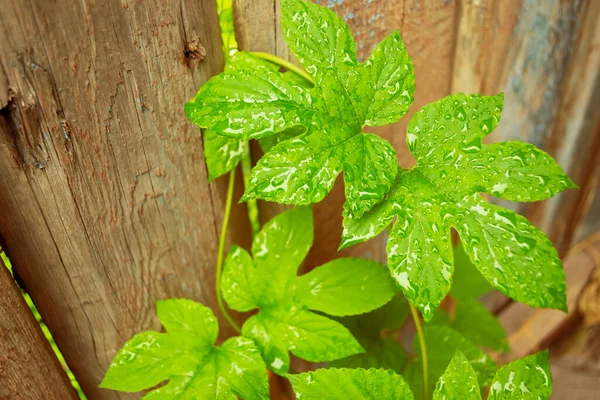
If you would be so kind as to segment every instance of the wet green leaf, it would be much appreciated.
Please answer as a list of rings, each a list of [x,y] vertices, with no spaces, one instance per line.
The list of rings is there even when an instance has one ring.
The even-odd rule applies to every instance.
[[[275,135],[272,135],[261,138],[259,141],[260,146],[264,153],[268,152],[274,147],[280,143],[284,141],[292,139],[299,136],[305,132],[305,128],[301,126],[297,126],[283,131]]]
[[[256,139],[297,125],[311,112],[310,101],[303,89],[290,83],[278,72],[263,66],[256,66],[253,70],[241,69],[233,69],[214,77],[202,86],[195,98],[186,104],[185,110],[189,118],[200,127],[206,128],[223,135],[242,140]]]
[[[203,132],[204,144],[204,153],[209,174],[209,180],[211,181],[225,174],[235,168],[240,161],[244,157],[248,145],[247,141],[232,138],[220,135],[208,129]]]
[[[454,272],[450,292],[453,298],[457,299],[461,299],[465,298],[470,299],[479,297],[493,289],[492,285],[488,282],[466,254],[461,242],[459,241],[458,245],[454,249]]]
[[[204,144],[204,154],[209,174],[209,180],[213,180],[235,168],[246,153],[248,145],[248,140],[221,135],[209,128],[204,130],[203,134]],[[227,58],[227,62],[225,70],[228,73],[238,70],[247,70],[255,68],[265,68],[271,71],[278,71],[279,67],[274,64],[254,56],[246,52],[236,52]],[[221,5],[220,18],[227,29],[223,34],[224,46],[228,47],[227,51],[233,50],[227,46],[236,46],[235,37],[233,34],[233,25],[226,23],[227,18],[231,18],[231,2],[228,0]]]
[[[492,314],[478,301],[474,299],[465,298],[457,300],[452,317],[450,317],[447,312],[441,309],[437,310],[430,324],[446,325],[452,328],[461,334],[466,338],[475,344],[487,347],[494,350],[501,351],[509,351],[506,333],[502,325],[496,317]]]
[[[391,369],[400,374],[408,361],[408,355],[400,343],[396,340],[394,332],[400,329],[409,312],[407,301],[402,295],[396,295],[392,300],[382,307],[365,314],[341,318],[340,321],[348,328],[363,347],[366,352],[353,355],[330,363],[332,367],[363,368],[376,368]]]
[[[430,325],[426,325],[424,331],[429,363],[429,375],[430,393],[433,391],[435,383],[444,372],[457,351],[462,352],[475,371],[480,386],[483,387],[490,384],[497,369],[497,367],[493,360],[474,344],[459,333],[447,326]],[[420,355],[421,353],[419,342],[416,336],[413,343],[416,353]]]
[[[243,200],[258,198],[286,204],[304,205],[319,202],[330,191],[337,176],[343,171],[347,201],[343,210],[347,216],[358,217],[383,197],[393,183],[397,173],[397,163],[394,150],[390,143],[373,134],[361,133],[364,125],[380,125],[395,122],[405,114],[413,100],[414,78],[412,63],[397,31],[383,40],[364,64],[357,61],[355,42],[346,24],[331,11],[326,8],[299,0],[283,0],[282,5],[282,19],[284,34],[290,48],[298,57],[314,80],[315,87],[307,87],[266,66],[230,71],[213,78],[202,87],[194,99],[186,105],[186,112],[193,122],[220,134],[243,140],[265,138],[270,135],[302,126],[305,133],[275,146],[262,158],[254,169]]]
[[[368,347],[363,346],[366,352],[353,355],[330,363],[330,367],[343,368],[365,368],[363,369],[378,368],[389,369],[401,374],[409,360],[409,356],[399,341],[392,337],[383,337],[378,341],[369,343]]]
[[[433,400],[481,400],[481,394],[476,375],[474,369],[464,355],[459,351],[457,351],[444,373],[439,379],[436,384],[436,388],[433,394]]]
[[[115,357],[100,386],[127,392],[136,392],[152,388],[165,381],[170,382],[146,394],[145,399],[169,399],[176,398],[184,400],[205,399],[235,399],[239,397],[250,399],[269,399],[269,392],[266,367],[255,344],[247,338],[237,337],[230,338],[220,346],[214,346],[218,333],[217,321],[210,309],[190,300],[174,299],[157,302],[157,311],[159,319],[166,329],[167,333],[148,331],[137,334],[125,344]]]
[[[396,374],[392,370],[376,369],[320,369],[310,372],[287,376],[291,383],[297,398],[304,400],[320,400],[324,399],[333,400],[371,400],[380,399],[413,400],[414,398],[408,386],[401,376]]]
[[[297,270],[312,244],[313,237],[312,210],[305,207],[290,210],[280,214],[267,223],[254,239],[252,247],[253,258],[245,250],[234,246],[226,259],[221,286],[225,300],[231,308],[240,311],[259,309],[259,313],[249,318],[242,328],[243,335],[254,340],[260,349],[269,368],[278,373],[287,372],[289,367],[289,351],[303,359],[314,362],[330,361],[362,352],[362,348],[348,329],[338,322],[308,310],[326,312],[335,316],[351,315],[370,311],[388,302],[397,292],[395,285],[383,265],[371,261],[349,258],[337,259],[298,277]]]
[[[509,350],[506,333],[500,321],[484,307],[481,303],[474,299],[462,299],[457,302],[452,323],[452,327],[474,343],[484,346],[494,350],[505,351]]]
[[[496,374],[490,388],[488,400],[545,400],[549,399],[552,392],[552,379],[548,357],[548,350],[536,354],[516,360],[502,367]]]
[[[430,400],[428,399],[424,399],[424,394],[423,390],[424,386],[423,379],[423,369],[421,357],[417,357],[409,361],[406,365],[404,369],[401,374],[411,389],[414,395],[415,400]]]
[[[435,310],[450,289],[453,266],[450,231],[453,226],[458,231],[466,253],[485,278],[496,288],[516,300],[532,306],[565,309],[566,303],[564,276],[562,265],[552,244],[544,234],[525,219],[513,212],[485,202],[478,193],[485,192],[510,200],[529,201],[541,200],[574,185],[547,153],[520,142],[482,145],[481,140],[494,129],[499,120],[504,95],[490,96],[456,94],[426,106],[413,117],[408,126],[407,142],[410,150],[417,160],[417,165],[410,170],[400,173],[395,184],[385,198],[361,218],[345,217],[342,247],[367,240],[377,235],[397,218],[389,237],[387,248],[389,269],[408,299],[420,309],[425,319],[430,320]]]
[[[489,391],[488,400],[549,400],[552,390],[552,380],[548,358],[548,350],[519,359],[499,369],[495,375]],[[437,382],[436,389],[433,396],[433,400],[481,400],[480,389],[475,372],[467,359],[461,352],[457,351],[449,366]]]
[[[357,258],[339,258],[323,265],[301,276],[298,280],[298,299],[310,309],[336,316],[354,315],[368,312],[388,302],[397,291],[396,285],[389,275],[388,271],[382,264],[369,260]]]

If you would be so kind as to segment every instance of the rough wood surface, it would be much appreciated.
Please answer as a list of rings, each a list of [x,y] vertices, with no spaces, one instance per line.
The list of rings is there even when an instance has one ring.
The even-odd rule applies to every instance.
[[[588,247],[587,250],[589,255],[595,258],[596,269],[593,279],[584,290],[579,300],[579,311],[582,315],[582,322],[571,329],[550,347],[551,366],[554,383],[553,399],[559,399],[568,398],[574,400],[595,400],[600,392],[600,245],[594,248]]]
[[[208,184],[200,131],[185,118],[182,105],[194,95],[199,85],[222,68],[223,60],[214,0],[162,0],[149,3],[126,0],[88,1],[1,1],[0,18],[0,233],[14,268],[38,306],[65,357],[90,399],[110,399],[135,397],[96,388],[118,348],[135,333],[144,329],[159,329],[154,303],[159,298],[188,297],[214,306],[214,268],[222,208],[222,194],[218,185]]]
[[[76,394],[32,314],[24,300],[13,278],[0,259],[0,399],[18,399],[27,400],[50,399],[62,400],[77,399]]]
[[[563,365],[563,362],[551,357],[551,372],[553,379],[553,392],[550,400],[597,400],[600,392],[600,375],[596,373],[591,373],[588,371],[578,369],[568,365]]]

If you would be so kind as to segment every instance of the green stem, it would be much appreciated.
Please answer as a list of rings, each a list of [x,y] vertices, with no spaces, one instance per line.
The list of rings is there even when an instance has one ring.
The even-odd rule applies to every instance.
[[[220,285],[221,283],[221,274],[223,266],[223,262],[226,238],[227,238],[227,232],[230,215],[231,210],[235,179],[235,173],[236,169],[234,167],[230,173],[228,188],[225,208],[219,244],[216,271],[216,292],[218,305],[221,312],[230,325],[235,329],[238,334],[242,332],[239,326],[229,314],[224,304]]]
[[[255,56],[271,62],[276,64],[289,70],[294,72],[312,84],[314,84],[314,82],[310,75],[303,69],[293,64],[287,60],[271,54],[262,52],[251,52],[251,54]]]
[[[429,399],[429,390],[428,367],[428,360],[426,343],[422,325],[417,309],[408,301],[411,312],[416,328],[421,350],[422,361],[423,371],[423,397],[425,400]]]
[[[253,237],[260,231],[259,211],[256,199],[251,199],[246,202],[248,215],[250,222]],[[244,186],[246,189],[249,185],[250,177],[252,168],[251,155],[249,143],[248,142],[244,156],[241,161],[241,166],[243,178]]]

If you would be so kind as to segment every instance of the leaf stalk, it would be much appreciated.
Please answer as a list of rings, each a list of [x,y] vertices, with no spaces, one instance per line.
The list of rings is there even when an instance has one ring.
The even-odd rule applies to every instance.
[[[239,335],[241,331],[239,326],[228,313],[223,301],[221,289],[221,275],[223,267],[224,250],[232,205],[232,201],[234,188],[236,167],[230,171],[228,188],[224,213],[221,231],[217,258],[216,275],[216,293],[218,305],[221,312],[227,321],[234,329]]]
[[[421,350],[422,363],[423,371],[423,399],[429,399],[429,387],[428,364],[428,360],[426,343],[422,324],[417,310],[410,301],[408,301],[410,309],[416,328]]]
[[[252,232],[252,237],[254,237],[261,229],[259,217],[259,211],[257,201],[256,199],[251,199],[246,202],[248,216]],[[241,161],[241,165],[244,187],[246,189],[249,185],[250,179],[252,166],[250,148],[249,142],[246,147],[245,154]]]
[[[268,53],[260,52],[250,52],[250,54],[265,60],[269,61],[287,69],[297,74],[312,84],[315,84],[312,78],[306,71],[290,62],[282,58]]]

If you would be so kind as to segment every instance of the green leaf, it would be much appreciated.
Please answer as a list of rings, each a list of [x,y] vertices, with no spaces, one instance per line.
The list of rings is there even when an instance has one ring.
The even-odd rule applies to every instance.
[[[488,400],[545,400],[549,399],[552,392],[552,379],[548,357],[548,350],[526,357],[517,360],[499,369],[494,379],[490,389]]]
[[[223,295],[230,307],[241,312],[249,311],[257,307],[261,302],[261,294],[267,284],[266,280],[260,280],[260,273],[255,266],[251,256],[246,250],[235,245],[232,246],[225,262],[225,272],[223,273],[221,285],[223,291]]]
[[[451,295],[456,299],[462,299],[477,298],[490,291],[493,287],[483,276],[477,268],[471,261],[465,251],[460,240],[458,244],[454,249],[454,271],[451,289],[450,290]]]
[[[211,129],[205,129],[203,133],[204,143],[204,153],[209,173],[209,180],[213,180],[234,169],[246,153],[248,145],[247,140],[220,135]],[[256,68],[266,68],[272,71],[278,71],[279,66],[254,56],[246,52],[235,52],[227,61],[225,72],[231,72],[237,70],[246,70]],[[223,32],[224,47],[232,45],[236,47],[235,37],[232,23],[227,23],[227,19],[231,17],[231,4],[223,4],[222,13],[220,10],[220,18],[222,26],[225,22],[227,30]]]
[[[413,393],[416,400],[431,400],[429,399],[424,399],[424,394],[423,390],[424,386],[423,379],[423,370],[422,361],[420,357],[418,357],[408,362],[405,367],[401,374],[411,389]]]
[[[457,351],[461,351],[474,369],[481,388],[491,383],[493,377],[497,369],[496,365],[491,358],[475,345],[459,333],[452,329],[446,326],[426,325],[424,329],[425,340],[427,348],[429,367],[429,380],[431,392],[435,383],[443,373]],[[419,342],[416,336],[413,345],[417,354],[421,354]]]
[[[249,337],[259,346],[263,358],[267,364],[268,368],[278,373],[283,373],[288,371],[290,362],[289,350],[292,345],[290,341],[294,339],[288,337],[288,329],[287,316],[284,315],[279,319],[266,313],[259,313],[247,319],[242,328],[242,333],[245,337]]]
[[[375,400],[383,399],[406,400],[413,400],[414,398],[408,386],[401,376],[390,370],[376,369],[321,369],[305,373],[287,376],[298,399],[307,400],[319,400],[323,399],[334,400]]]
[[[502,325],[497,318],[486,309],[481,303],[474,299],[462,299],[457,302],[452,323],[453,328],[474,343],[494,349],[492,350],[505,351],[509,350],[506,333]]]
[[[315,79],[315,86],[322,89],[324,94],[333,94],[332,115],[339,113],[362,125],[376,126],[395,122],[405,114],[412,103],[415,82],[413,66],[398,32],[394,32],[379,43],[367,61],[362,64],[358,63],[356,55],[356,45],[348,26],[332,10],[301,0],[282,0],[282,23],[286,42],[308,72]]]
[[[255,344],[247,338],[237,337],[230,338],[220,346],[214,346],[218,333],[217,321],[210,309],[190,300],[174,299],[157,302],[157,311],[159,319],[168,332],[162,333],[148,331],[135,335],[116,355],[100,386],[127,392],[136,392],[154,387],[164,381],[170,381],[165,385],[149,393],[143,398],[152,399],[235,399],[239,397],[250,399],[269,399],[269,393],[266,367]]]
[[[186,115],[196,124],[223,135],[242,140],[256,139],[299,125],[308,118],[305,114],[311,113],[310,104],[310,98],[303,88],[289,82],[278,72],[262,65],[249,69],[232,69],[224,72],[214,77],[201,87],[195,98],[185,104]]]
[[[235,168],[239,162],[244,157],[248,145],[247,141],[232,138],[220,135],[208,129],[203,132],[204,144],[204,153],[209,174],[209,182],[225,174]]]
[[[395,283],[390,277],[385,267],[379,263],[368,260],[356,258],[340,258],[325,264],[300,277],[298,284],[300,293],[299,298],[308,308],[336,316],[353,315],[368,312],[386,303],[397,291]]]
[[[349,217],[358,217],[382,198],[392,185],[397,173],[397,163],[394,150],[390,143],[374,135],[362,133],[364,125],[380,125],[395,122],[405,114],[413,100],[414,80],[413,66],[398,32],[394,32],[380,43],[367,61],[361,64],[357,61],[355,43],[346,24],[327,8],[299,0],[283,0],[282,5],[282,22],[286,41],[315,81],[315,87],[300,84],[296,79],[287,79],[284,74],[262,65],[235,71],[228,71],[210,80],[186,106],[186,112],[193,122],[218,133],[239,139],[262,138],[285,131],[289,139],[290,128],[296,136],[299,125],[304,134],[271,147],[254,169],[243,200],[258,198],[286,204],[304,205],[319,202],[330,191],[337,176],[343,171],[347,200],[343,212]]]
[[[368,313],[341,318],[340,320],[346,326],[359,338],[371,339],[380,337],[381,331],[396,331],[401,328],[408,315],[409,311],[408,303],[402,294],[397,294],[388,302],[383,306]]]
[[[368,346],[363,345],[365,352],[353,355],[330,363],[330,367],[343,368],[365,368],[363,369],[378,368],[389,369],[401,374],[409,360],[409,356],[399,341],[392,337],[381,337],[378,341],[370,342]]]
[[[323,362],[337,359],[351,354],[355,354],[363,351],[362,348],[345,327],[332,319],[307,311],[302,311],[289,318],[287,322],[287,334],[292,353],[303,359],[315,362]]]
[[[465,250],[478,269],[494,287],[513,299],[537,308],[554,308],[566,311],[566,285],[562,264],[552,244],[542,231],[536,228],[525,218],[512,212],[487,203],[479,198],[469,197],[469,211],[457,217],[456,227],[465,244]]]
[[[399,294],[384,306],[365,314],[341,318],[340,321],[349,329],[366,351],[363,353],[357,354],[329,363],[334,367],[361,368],[378,368],[391,369],[400,374],[408,361],[408,356],[402,345],[394,337],[394,332],[399,330],[404,322],[409,311],[405,297]]]
[[[479,193],[484,192],[510,200],[537,201],[574,186],[558,165],[545,153],[521,142],[482,145],[482,139],[494,129],[499,120],[504,95],[490,96],[456,94],[428,105],[414,115],[408,126],[407,143],[417,162],[415,167],[399,174],[396,182],[386,197],[360,219],[345,217],[342,248],[371,238],[377,235],[397,218],[389,237],[387,248],[389,269],[408,299],[419,308],[427,322],[450,289],[453,268],[450,228],[458,230],[466,253],[485,278],[496,288],[516,300],[532,306],[565,309],[566,303],[564,276],[561,263],[551,243],[543,233],[518,214],[484,202]]]
[[[292,139],[304,133],[305,128],[301,126],[293,127],[278,133],[279,134],[263,137],[259,141],[260,146],[264,153],[268,152],[274,147],[280,143],[284,141]]]
[[[433,394],[433,400],[481,400],[481,392],[477,381],[477,377],[473,368],[465,356],[458,350],[444,373],[437,382],[435,390]]]
[[[517,141],[483,145],[481,140],[494,130],[499,121],[503,103],[504,95],[490,96],[455,94],[428,105],[412,117],[407,130],[407,143],[411,152],[417,160],[417,164],[423,176],[429,179],[434,186],[441,187],[450,192],[485,192],[511,201],[539,201],[550,197],[561,191],[574,185],[554,160],[549,155],[529,144]]]
[[[308,310],[322,311],[335,315],[348,315],[367,312],[386,304],[398,291],[382,265],[370,261],[355,259],[339,259],[317,268],[305,275],[298,277],[297,270],[312,244],[313,236],[312,210],[308,208],[295,208],[280,214],[267,223],[254,239],[252,246],[253,259],[245,250],[234,246],[226,259],[222,279],[223,296],[231,308],[240,311],[248,311],[258,308],[260,312],[248,319],[242,329],[243,335],[254,340],[260,349],[269,368],[278,373],[285,373],[289,368],[289,351],[299,357],[312,362],[324,362],[346,357],[364,350],[347,328],[338,322],[314,313]],[[344,301],[340,301],[336,296],[343,296]]]
[[[445,311],[441,309],[437,310],[430,324],[443,325],[449,326],[477,345],[485,346],[491,349],[499,351],[509,351],[506,333],[502,325],[496,317],[492,314],[477,300],[468,298],[463,298],[465,299],[457,300],[452,317]]]

